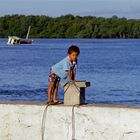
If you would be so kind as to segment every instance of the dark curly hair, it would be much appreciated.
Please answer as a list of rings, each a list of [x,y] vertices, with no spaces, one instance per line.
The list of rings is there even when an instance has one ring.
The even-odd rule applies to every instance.
[[[73,45],[69,47],[68,50],[67,54],[71,54],[72,52],[76,52],[78,56],[80,54],[80,50],[78,46],[74,45]]]

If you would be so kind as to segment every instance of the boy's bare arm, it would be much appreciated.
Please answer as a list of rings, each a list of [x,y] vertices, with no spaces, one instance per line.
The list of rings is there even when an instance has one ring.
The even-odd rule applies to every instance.
[[[69,69],[68,74],[68,76],[70,80],[74,80],[72,79],[72,75]]]
[[[76,72],[76,68],[73,69],[74,77],[75,79]]]
[[[72,74],[69,70],[68,72],[68,76],[70,80],[75,80],[76,71],[76,67],[75,69],[74,67],[73,72],[74,75],[72,75]]]

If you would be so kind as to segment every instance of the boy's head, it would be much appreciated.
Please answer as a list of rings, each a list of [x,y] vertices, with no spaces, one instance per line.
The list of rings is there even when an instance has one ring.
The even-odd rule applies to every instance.
[[[69,47],[68,50],[68,55],[71,61],[76,61],[79,54],[80,54],[80,50],[79,47],[78,47],[74,45],[73,45]]]

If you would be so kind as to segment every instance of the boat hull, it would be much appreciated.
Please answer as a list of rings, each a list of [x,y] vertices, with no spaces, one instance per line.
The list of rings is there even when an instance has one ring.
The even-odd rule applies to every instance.
[[[32,44],[32,40],[20,40],[20,44]]]

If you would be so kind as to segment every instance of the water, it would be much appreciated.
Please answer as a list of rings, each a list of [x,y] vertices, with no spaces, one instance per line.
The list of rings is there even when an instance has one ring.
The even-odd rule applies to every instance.
[[[31,45],[17,45],[12,47],[6,45],[6,39],[0,39],[0,101],[21,101],[44,102],[47,100],[47,96],[46,92],[49,84],[47,79],[49,72],[49,70],[52,65],[65,57],[67,52],[67,48],[72,44],[76,44],[80,47],[81,53],[79,57],[79,63],[77,71],[77,75],[76,79],[81,80],[86,80],[91,82],[91,87],[86,89],[86,102],[90,103],[99,104],[120,104],[127,105],[140,106],[140,44],[140,40],[133,40],[129,39],[125,40],[117,39],[77,39],[34,39],[34,43]],[[58,97],[59,99],[63,99],[63,90],[60,86]]]

